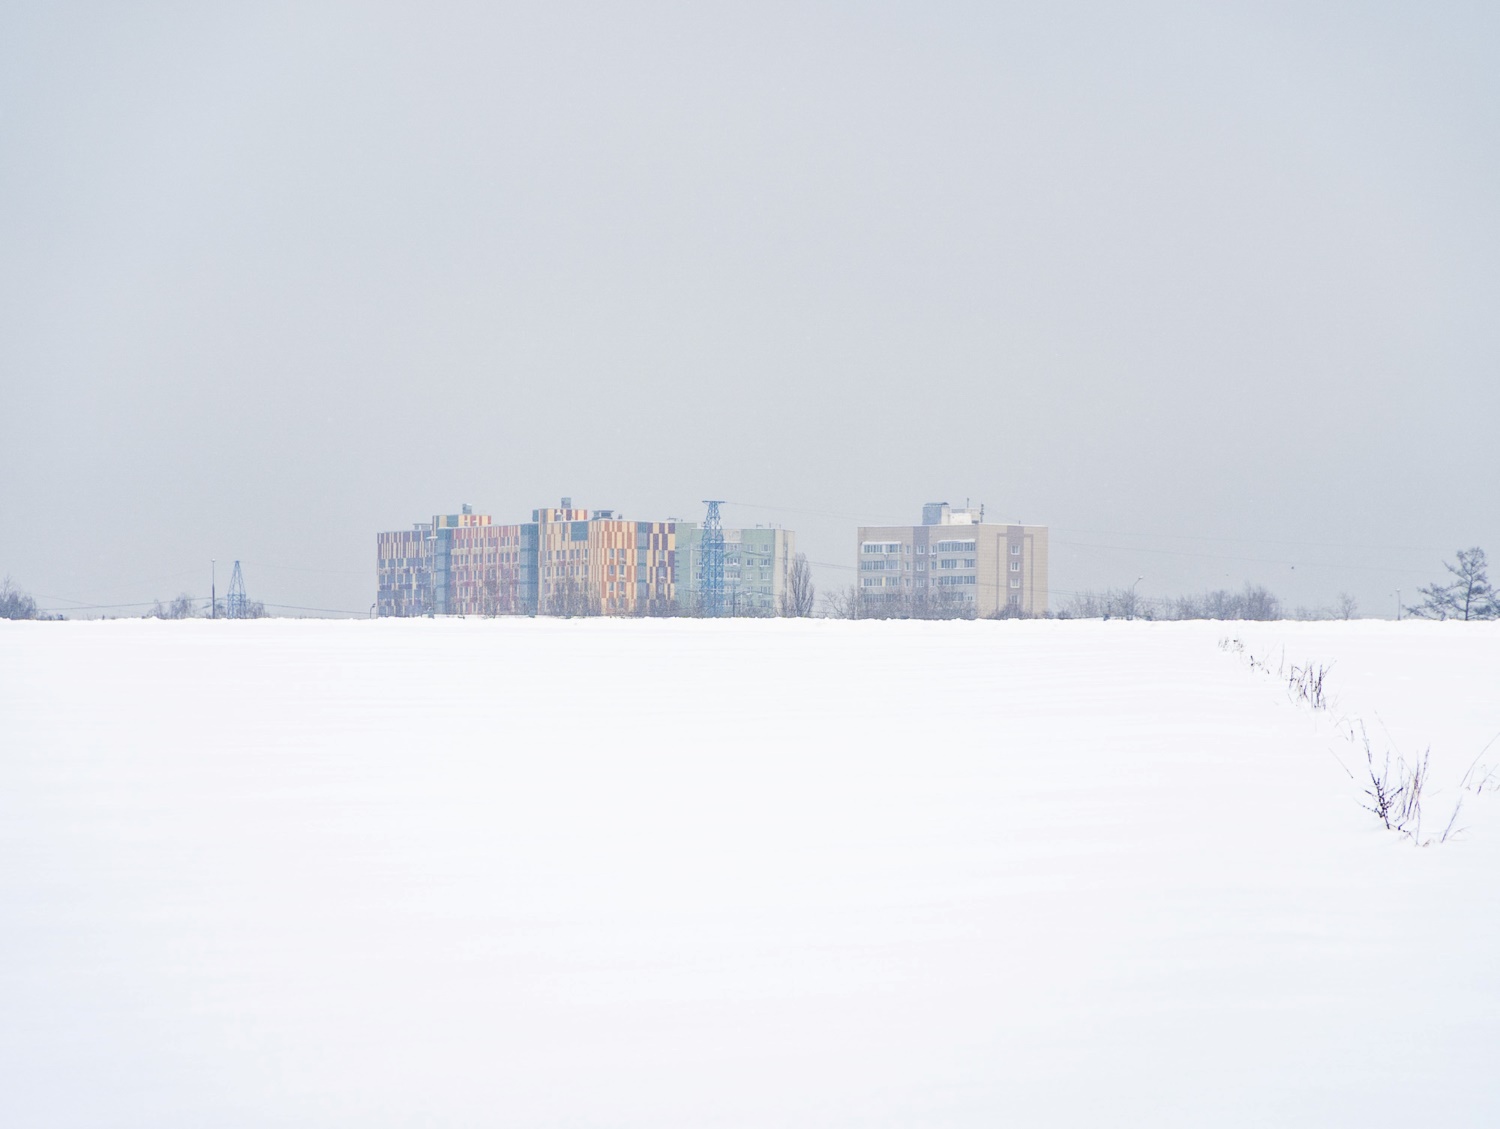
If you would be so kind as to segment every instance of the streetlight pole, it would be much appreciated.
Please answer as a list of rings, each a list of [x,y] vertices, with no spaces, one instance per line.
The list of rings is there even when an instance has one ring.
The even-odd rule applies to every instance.
[[[1139,575],[1131,585],[1131,597],[1129,607],[1129,613],[1127,618],[1133,620],[1135,616],[1136,608],[1136,587],[1144,577]]]

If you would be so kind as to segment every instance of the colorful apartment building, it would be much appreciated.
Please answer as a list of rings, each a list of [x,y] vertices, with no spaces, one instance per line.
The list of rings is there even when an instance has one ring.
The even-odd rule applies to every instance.
[[[533,525],[537,528],[539,592],[535,613],[559,615],[600,614],[616,615],[665,614],[675,605],[675,522],[637,522],[615,516],[612,510],[601,510],[590,516],[586,510],[575,510],[565,498],[563,508],[533,510]]]
[[[381,617],[437,614],[490,615],[669,614],[677,610],[675,522],[631,522],[606,509],[591,514],[564,497],[560,506],[533,510],[531,522],[501,525],[465,506],[460,514],[438,515],[410,530],[377,534],[377,612]]]
[[[430,522],[416,523],[410,531],[377,533],[377,614],[384,616],[436,614],[477,614],[490,609],[512,608],[519,610],[525,606],[523,552],[518,542],[520,526],[495,526],[488,515],[476,514],[466,505],[459,514],[435,515]]]

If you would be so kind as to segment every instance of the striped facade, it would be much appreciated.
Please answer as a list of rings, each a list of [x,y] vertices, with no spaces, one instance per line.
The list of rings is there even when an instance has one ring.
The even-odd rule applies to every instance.
[[[427,614],[432,594],[432,534],[426,525],[419,525],[410,531],[377,533],[377,613],[381,616],[405,616]]]
[[[448,581],[445,611],[450,614],[474,615],[531,614],[536,606],[535,539],[530,527],[519,524],[504,525],[484,524],[457,528],[452,531],[448,559]]]
[[[378,615],[387,616],[435,614],[486,615],[529,614],[564,615],[615,615],[672,614],[677,608],[676,522],[638,522],[616,517],[611,510],[592,514],[564,498],[562,506],[533,510],[531,523],[495,525],[487,515],[474,514],[467,508],[459,515],[439,515],[409,531],[377,534]]]
[[[533,511],[538,528],[540,591],[538,610],[543,614],[664,614],[675,603],[675,522],[639,522],[614,517],[612,511],[602,511],[590,518],[585,510],[560,509]]]

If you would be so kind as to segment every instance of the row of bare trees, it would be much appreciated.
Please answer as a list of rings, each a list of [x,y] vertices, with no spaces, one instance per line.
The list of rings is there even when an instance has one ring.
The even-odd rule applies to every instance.
[[[866,590],[858,586],[827,593],[824,598],[824,612],[829,618],[848,619],[970,619],[977,617],[974,605],[959,592],[948,588],[931,588]]]
[[[158,599],[143,617],[148,619],[179,620],[204,617],[227,618],[225,600],[219,597],[210,609],[208,601],[183,593],[164,604]],[[266,618],[267,614],[264,603],[258,601],[247,601],[240,618]]]
[[[34,598],[14,586],[8,575],[0,583],[0,619],[15,620],[29,620],[39,618],[39,610]]]
[[[806,617],[812,615],[816,606],[816,590],[812,580],[810,564],[804,554],[796,554],[788,570],[787,582],[775,605],[768,607],[730,596],[726,601],[726,615],[739,618],[774,617]],[[587,617],[607,614],[599,593],[579,578],[569,577],[546,582],[538,614],[565,617]],[[675,598],[662,595],[636,601],[632,614],[638,617],[680,617],[695,618],[704,615],[694,601],[680,602]],[[481,614],[510,614],[523,610],[497,601],[493,610],[485,610]]]
[[[1058,614],[1058,618],[1137,618],[1163,620],[1273,620],[1289,618],[1300,620],[1353,619],[1359,611],[1356,599],[1342,592],[1332,607],[1312,608],[1300,607],[1288,612],[1277,597],[1262,586],[1247,584],[1241,592],[1218,590],[1194,596],[1161,599],[1138,596],[1133,588],[1107,589],[1101,592],[1088,591],[1075,594]],[[1410,616],[1439,620],[1490,620],[1500,618],[1500,598],[1488,579],[1486,555],[1480,547],[1458,550],[1455,562],[1442,562],[1450,580],[1418,588],[1419,601],[1402,609]]]
[[[1287,617],[1278,597],[1263,586],[1247,584],[1242,591],[1215,590],[1196,595],[1166,598],[1152,598],[1139,595],[1134,588],[1106,589],[1100,592],[1086,591],[1075,593],[1057,614],[1057,618],[1137,618],[1153,620],[1275,620]],[[1352,616],[1353,601],[1349,599],[1348,605]]]

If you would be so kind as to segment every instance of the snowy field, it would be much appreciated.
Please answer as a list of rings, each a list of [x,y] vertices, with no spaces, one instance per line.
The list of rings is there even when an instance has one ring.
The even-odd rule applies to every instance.
[[[501,1126],[531,1127],[1466,1126],[1500,1123],[1500,800],[1458,788],[1474,759],[1499,764],[1500,698],[1500,624],[921,623],[463,620],[0,624],[0,1126]],[[1377,752],[1432,753],[1424,836],[1439,834],[1461,795],[1456,839],[1420,850],[1361,810],[1364,751],[1344,736],[1361,719]],[[1310,660],[1332,665],[1327,712],[1293,700],[1273,668]],[[1268,674],[1218,643],[1228,635],[1273,664]]]

